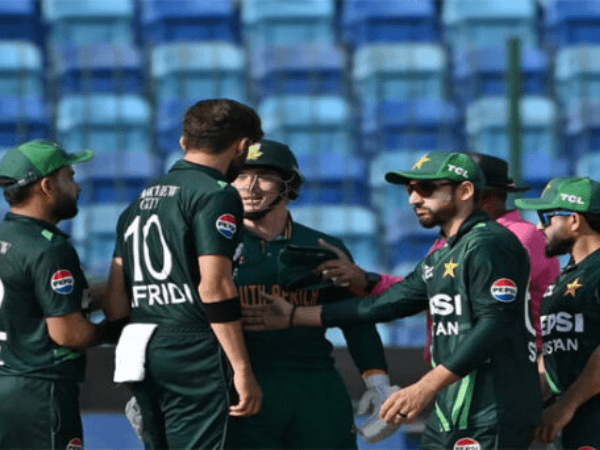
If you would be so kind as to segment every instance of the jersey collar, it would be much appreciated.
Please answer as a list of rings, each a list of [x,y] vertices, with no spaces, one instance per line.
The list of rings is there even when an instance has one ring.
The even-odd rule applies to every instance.
[[[481,210],[475,210],[471,215],[467,217],[460,227],[458,233],[447,240],[447,245],[452,247],[466,234],[478,224],[488,222],[493,222],[492,218]]]
[[[8,212],[5,217],[5,221],[10,221],[34,225],[45,229],[53,233],[66,238],[69,238],[69,235],[61,230],[55,226],[45,221],[31,217],[19,214]]]
[[[181,159],[173,165],[169,171],[170,172],[177,170],[198,170],[207,174],[213,178],[218,180],[227,181],[224,175],[218,170],[214,168],[204,165],[198,164],[182,159]]]

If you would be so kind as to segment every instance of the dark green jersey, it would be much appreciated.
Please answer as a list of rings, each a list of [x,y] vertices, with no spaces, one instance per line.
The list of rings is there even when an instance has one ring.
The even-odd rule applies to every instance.
[[[138,199],[126,209],[119,219],[115,255],[123,258],[126,280],[132,308],[132,321],[176,325],[184,324],[209,327],[197,288],[200,281],[198,257],[204,255],[223,255],[232,259],[239,245],[242,228],[243,207],[238,192],[226,182],[224,176],[217,170],[180,159],[169,172],[143,191]]]
[[[380,297],[362,298],[336,305],[324,305],[322,314],[323,324],[332,325],[362,321],[387,321],[413,314],[429,308],[433,323],[433,362],[442,365],[464,378],[438,394],[435,410],[440,430],[446,431],[513,422],[536,423],[541,412],[541,394],[536,365],[528,359],[527,347],[528,335],[525,322],[526,295],[530,270],[527,252],[512,232],[493,221],[482,212],[474,212],[462,225],[458,233],[449,239],[446,246],[427,256],[404,281],[393,286]]]
[[[85,353],[59,347],[49,336],[45,319],[81,311],[82,293],[88,286],[82,271],[79,259],[66,234],[49,223],[9,212],[0,226],[0,375],[14,375],[83,381],[85,364]]]
[[[265,241],[247,230],[244,236],[242,256],[236,271],[236,282],[242,304],[259,304],[262,300],[259,293],[264,292],[284,297],[288,301],[299,306],[314,305],[342,300],[350,296],[347,290],[333,286],[320,289],[308,289],[289,292],[283,289],[279,281],[277,259],[280,250],[290,244],[306,247],[317,247],[320,238],[342,249],[349,255],[348,251],[340,240],[301,225],[289,220],[284,233],[275,240],[270,242]],[[285,330],[264,332],[246,332],[246,341],[253,367],[258,368],[317,369],[333,367],[332,344],[325,337],[325,328],[300,327]],[[381,341],[375,325],[364,325],[346,326],[342,328],[350,351],[360,371],[377,368],[382,369],[387,368]]]
[[[553,285],[549,286],[543,300],[541,322],[544,345],[543,350],[547,376],[551,389],[556,393],[560,393],[570,386],[581,373],[589,357],[600,344],[600,251],[596,251],[577,264],[572,264],[565,268]]]

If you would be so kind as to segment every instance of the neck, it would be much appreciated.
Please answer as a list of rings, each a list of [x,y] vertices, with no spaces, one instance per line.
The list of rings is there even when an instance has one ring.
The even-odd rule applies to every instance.
[[[284,231],[288,216],[288,211],[285,202],[280,202],[274,209],[270,211],[262,218],[258,220],[252,220],[245,218],[244,221],[244,226],[258,236],[267,241],[272,241]]]
[[[474,212],[475,208],[470,205],[468,207],[466,206],[459,210],[455,216],[447,222],[441,226],[443,234],[447,238],[452,237],[457,234],[461,226],[466,219]]]
[[[481,201],[479,206],[484,212],[490,216],[495,220],[506,214],[507,210],[506,205],[506,199],[497,195],[489,195]]]
[[[575,242],[571,253],[575,262],[578,263],[584,260],[585,258],[599,249],[600,249],[600,234],[593,232],[580,236]]]
[[[218,170],[224,175],[225,175],[231,163],[231,158],[227,152],[216,154],[214,154],[195,149],[193,150],[189,150],[185,153],[184,160],[212,168]]]
[[[49,213],[48,208],[45,208],[33,199],[25,205],[21,206],[14,206],[10,208],[11,212],[17,214],[33,218],[39,220],[44,221],[53,225],[57,225],[58,221]]]

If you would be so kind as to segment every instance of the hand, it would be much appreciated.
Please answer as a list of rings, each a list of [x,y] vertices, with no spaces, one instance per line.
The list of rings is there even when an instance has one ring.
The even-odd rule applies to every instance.
[[[339,248],[328,243],[324,239],[319,239],[319,245],[334,252],[339,258],[327,261],[317,266],[315,272],[321,275],[324,280],[329,280],[335,284],[342,287],[346,287],[354,285],[363,289],[367,286],[366,272],[352,262],[346,254]]]
[[[411,423],[417,419],[420,414],[435,398],[437,391],[431,387],[426,382],[420,381],[416,383],[393,393],[389,397],[382,406],[379,415],[387,424],[400,425],[406,423]]]
[[[245,371],[235,371],[233,379],[235,388],[239,396],[239,400],[237,404],[230,407],[229,411],[231,416],[244,417],[249,417],[257,414],[261,410],[263,399],[263,393],[254,375],[250,369]]]
[[[382,405],[391,393],[399,389],[399,386],[390,386],[388,374],[376,374],[364,377],[367,390],[360,400],[356,412],[357,416],[369,414],[371,415],[362,425],[358,427],[358,431],[367,443],[374,443],[382,441],[392,435],[398,428],[398,426],[387,424],[384,420],[379,417],[379,412]]]
[[[559,401],[544,410],[543,417],[541,424],[536,428],[535,433],[536,439],[542,443],[549,444],[555,441],[557,434],[573,419],[576,410],[567,405],[563,402]]]
[[[281,330],[289,328],[290,324],[290,318],[293,308],[292,304],[284,300],[282,297],[274,296],[264,293],[260,295],[268,302],[260,305],[254,305],[242,306],[242,323],[244,330],[251,331]]]
[[[141,410],[138,403],[136,398],[132,396],[125,406],[125,414],[127,418],[139,439],[143,442],[144,429],[144,425]]]

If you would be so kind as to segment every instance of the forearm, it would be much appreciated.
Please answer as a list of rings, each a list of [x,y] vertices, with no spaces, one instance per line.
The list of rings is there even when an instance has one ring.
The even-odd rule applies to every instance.
[[[423,376],[419,382],[427,386],[432,390],[438,393],[444,389],[462,378],[462,377],[453,372],[442,364],[438,364],[436,367]]]
[[[571,384],[561,399],[561,403],[569,406],[574,411],[600,392],[600,345],[592,354],[585,365],[584,369],[574,383]]]
[[[251,370],[251,366],[249,356],[247,351],[240,321],[233,321],[224,323],[211,323],[211,327],[231,364],[234,372],[242,372]]]
[[[397,276],[386,274],[381,274],[381,280],[373,289],[370,295],[375,296],[383,294],[386,291],[393,285],[403,280],[403,278]]]
[[[387,371],[387,364],[384,351],[383,343],[375,325],[371,324],[367,324],[341,328],[346,341],[348,350],[356,366],[361,373],[370,372],[373,370],[378,370],[384,373]]]

